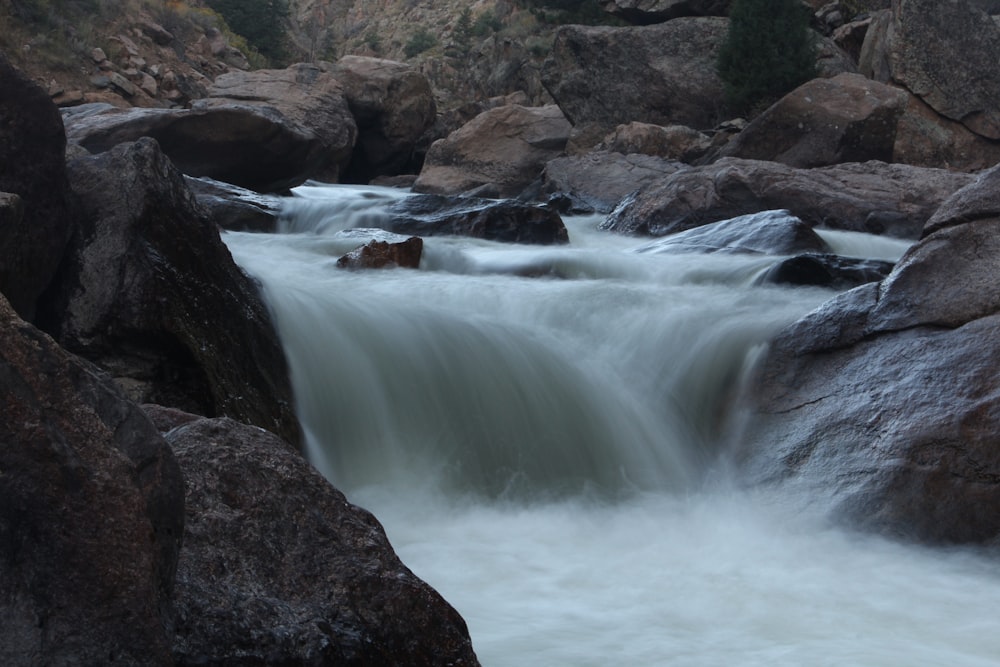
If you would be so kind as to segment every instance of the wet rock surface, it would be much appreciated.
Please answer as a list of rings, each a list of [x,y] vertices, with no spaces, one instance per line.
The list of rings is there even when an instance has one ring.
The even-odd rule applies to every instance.
[[[748,393],[755,416],[740,438],[744,445],[737,456],[751,480],[792,485],[814,498],[819,509],[851,524],[910,539],[934,543],[997,543],[1000,539],[1000,452],[994,436],[1000,426],[1000,385],[994,364],[1000,349],[1000,300],[995,296],[1000,273],[995,190],[995,170],[984,175],[943,205],[927,236],[909,250],[885,280],[859,287],[834,299],[782,332],[775,340]]]

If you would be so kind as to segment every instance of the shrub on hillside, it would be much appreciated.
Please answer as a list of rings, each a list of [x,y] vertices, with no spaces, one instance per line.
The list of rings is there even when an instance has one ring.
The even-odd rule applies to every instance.
[[[791,90],[814,77],[816,73],[816,46],[813,33],[809,27],[810,13],[799,0],[734,0],[730,11],[728,35],[719,52],[717,68],[724,85],[731,113],[745,113],[757,110],[775,101]]]

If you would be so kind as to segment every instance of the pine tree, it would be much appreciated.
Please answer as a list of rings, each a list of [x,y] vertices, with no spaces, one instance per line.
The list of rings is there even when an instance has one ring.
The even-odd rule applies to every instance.
[[[720,50],[716,68],[724,84],[728,104],[734,113],[746,113],[772,103],[791,90],[814,77],[816,73],[816,45],[810,28],[808,12],[798,0],[735,0],[730,10],[728,35]]]

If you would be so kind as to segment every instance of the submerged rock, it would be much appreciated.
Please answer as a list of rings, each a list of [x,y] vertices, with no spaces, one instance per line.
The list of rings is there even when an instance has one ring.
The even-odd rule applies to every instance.
[[[759,279],[758,283],[765,283],[798,286],[815,286],[841,290],[851,289],[867,283],[882,280],[892,271],[893,263],[888,261],[852,258],[847,258],[832,254],[820,254],[810,253],[795,256],[782,261],[770,269]]]
[[[551,210],[511,200],[498,201],[465,197],[448,197],[437,195],[417,195],[398,200],[388,208],[389,218],[379,225],[393,233],[425,236],[444,235],[466,236],[510,243],[539,244],[558,244],[569,243],[568,233],[559,215]]]
[[[787,211],[779,210],[748,215],[712,223],[686,231],[673,234],[639,248],[637,252],[757,253],[780,255],[803,253],[829,253],[832,249],[812,228]]]
[[[171,599],[184,519],[183,481],[173,454],[142,411],[125,399],[113,383],[93,366],[63,351],[52,339],[20,319],[0,295],[0,475],[0,663],[7,665],[52,664],[125,664],[170,665]]]
[[[178,664],[233,664],[439,665],[478,666],[464,620],[438,593],[408,570],[397,558],[380,524],[371,514],[351,504],[288,445],[266,431],[224,419],[193,419],[189,416],[163,413],[152,407],[185,475],[187,517],[175,588],[176,632],[172,653]]]
[[[403,241],[395,243],[378,240],[372,240],[365,245],[339,258],[337,262],[337,267],[351,270],[381,268],[419,268],[423,245],[423,240],[419,237],[411,237]]]

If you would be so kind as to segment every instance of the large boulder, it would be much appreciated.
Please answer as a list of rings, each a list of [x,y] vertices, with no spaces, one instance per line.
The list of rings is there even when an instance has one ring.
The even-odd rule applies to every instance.
[[[646,186],[659,182],[688,166],[678,161],[647,155],[599,151],[582,155],[561,157],[547,162],[542,177],[541,193],[567,200],[567,209],[588,212],[610,213],[627,196]]]
[[[829,79],[814,79],[790,92],[756,118],[738,135],[724,146],[721,155],[779,162],[792,166],[807,168],[847,162],[861,162],[870,160],[893,161],[898,124],[907,106],[908,96],[905,91],[876,82],[857,74],[842,74]]]
[[[985,138],[973,132],[960,122],[950,120],[938,114],[924,102],[912,95],[908,95],[908,103],[896,129],[896,140],[893,150],[893,161],[912,165],[952,169],[972,172],[986,169],[1000,162],[1000,141]]]
[[[994,169],[944,204],[931,232],[904,256],[886,280],[845,293],[785,330],[773,344],[749,391],[754,412],[737,459],[752,480],[796,487],[834,516],[889,534],[930,542],[996,543],[1000,538],[1000,454],[995,438],[1000,426],[1000,384],[995,361],[1000,351],[1000,230]]]
[[[632,24],[643,25],[658,23],[685,16],[727,16],[731,0],[598,0],[601,9],[608,13]]]
[[[47,303],[44,324],[64,346],[110,371],[135,400],[174,406],[209,416],[225,415],[269,429],[296,443],[299,437],[283,353],[267,312],[252,281],[236,266],[217,229],[198,208],[182,177],[151,139],[147,138],[69,163],[71,183],[80,200],[82,222]]]
[[[69,186],[65,169],[66,138],[59,113],[46,92],[10,64],[0,52],[0,188],[0,192],[16,194],[20,201],[19,215],[9,213],[0,226],[0,291],[23,318],[32,320],[35,314],[36,302],[50,281],[60,260],[73,228]]]
[[[228,73],[217,78],[210,91],[212,97],[197,101],[190,109],[116,109],[107,105],[64,111],[68,139],[94,154],[143,137],[153,137],[181,171],[192,176],[204,176],[258,191],[281,191],[317,176],[333,181],[350,157],[358,131],[340,87],[332,76],[311,65],[300,65],[288,69]]]
[[[728,20],[724,18],[679,18],[660,24],[642,27],[561,26],[556,32],[550,56],[543,65],[542,80],[556,102],[574,125],[591,122],[598,123],[610,129],[620,124],[637,121],[661,125],[681,124],[700,130],[712,128],[719,120],[719,102],[723,97],[723,85],[716,72],[716,56],[728,30]]]
[[[433,194],[458,194],[486,186],[492,197],[509,197],[517,195],[540,176],[545,163],[561,154],[567,143],[571,126],[557,106],[529,107],[508,105],[483,112],[449,136],[434,142],[427,154],[423,168],[412,189],[417,192]]]
[[[330,72],[341,85],[358,128],[357,144],[341,181],[367,183],[377,176],[419,172],[420,163],[416,151],[419,140],[434,124],[436,117],[436,104],[428,79],[410,65],[382,59],[357,56],[345,56],[328,68]]]
[[[602,224],[602,228],[622,233],[661,236],[720,220],[771,209],[786,209],[811,226],[884,234],[904,238],[917,238],[923,226],[941,203],[976,178],[970,174],[879,162],[851,163],[811,169],[799,169],[778,163],[734,158],[724,158],[712,164],[683,170],[626,198]]]
[[[862,73],[875,79],[900,85],[922,100],[939,114],[964,125],[971,131],[988,139],[1000,140],[1000,71],[996,67],[996,55],[1000,50],[1000,29],[988,14],[970,3],[956,0],[945,2],[934,0],[894,0],[890,11],[879,16],[869,28],[861,56]]]
[[[464,620],[444,599],[400,562],[376,518],[350,503],[289,446],[268,432],[226,419],[197,419],[152,409],[183,470],[186,486],[187,517],[175,588],[177,618],[174,656],[178,664],[447,665],[478,666]]]
[[[5,299],[0,297],[0,485],[0,663],[7,665],[131,664],[170,665],[171,598],[184,520],[183,482],[175,458],[147,417],[93,366],[66,353],[53,340],[19,318]]]

